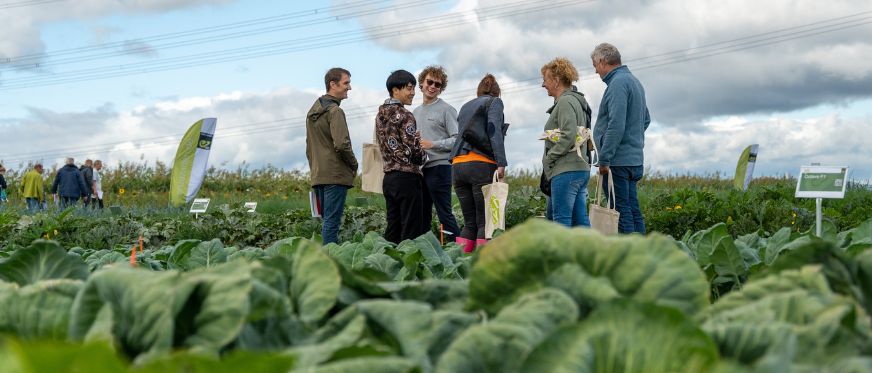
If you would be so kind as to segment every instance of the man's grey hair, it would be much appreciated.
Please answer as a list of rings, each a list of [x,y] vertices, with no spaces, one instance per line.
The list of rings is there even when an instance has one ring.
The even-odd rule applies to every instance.
[[[67,157],[65,160],[65,164],[74,164],[74,158],[70,157]]]
[[[591,54],[591,58],[594,63],[604,62],[610,65],[622,65],[620,52],[618,50],[614,45],[607,43],[602,43],[597,45],[594,50]]]

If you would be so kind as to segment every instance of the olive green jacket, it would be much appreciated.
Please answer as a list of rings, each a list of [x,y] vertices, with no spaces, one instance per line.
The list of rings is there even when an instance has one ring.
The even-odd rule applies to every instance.
[[[572,171],[590,171],[589,160],[580,158],[574,149],[576,137],[578,133],[578,127],[589,127],[589,119],[585,112],[591,112],[583,94],[570,87],[558,97],[554,104],[547,112],[550,116],[545,125],[544,130],[560,129],[561,133],[559,140],[555,143],[545,139],[545,148],[542,163],[546,178],[550,179],[562,173]],[[582,154],[586,154],[587,148],[587,142],[581,148]]]
[[[358,168],[358,164],[352,148],[344,112],[339,106],[340,100],[328,95],[324,95],[315,102],[307,114],[306,127],[307,136],[306,141],[306,153],[310,167],[311,185],[324,185],[331,184],[353,186],[354,179]]]

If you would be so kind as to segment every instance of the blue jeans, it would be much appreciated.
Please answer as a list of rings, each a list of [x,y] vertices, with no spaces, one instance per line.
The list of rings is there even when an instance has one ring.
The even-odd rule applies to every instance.
[[[37,198],[28,197],[26,200],[27,207],[30,212],[34,212],[38,211],[42,209],[42,205],[41,204]]]
[[[450,242],[459,237],[460,229],[454,216],[452,209],[452,165],[439,165],[423,169],[424,182],[423,201],[423,222],[427,230],[430,230],[432,218],[432,207],[435,205],[439,221],[443,226],[444,230],[451,233]]]
[[[317,198],[321,205],[323,222],[322,227],[322,238],[323,244],[338,243],[338,234],[342,220],[347,192],[349,187],[345,185],[326,184],[324,185],[317,185],[313,187]]]
[[[549,199],[551,214],[554,221],[567,227],[582,226],[590,226],[586,203],[587,197],[587,186],[589,182],[590,175],[590,171],[569,171],[554,176],[551,180],[551,198]]]
[[[69,207],[73,207],[77,206],[79,199],[79,197],[68,197],[60,196],[60,208],[61,210],[65,209]]]
[[[638,199],[636,185],[643,175],[643,166],[613,166],[609,167],[614,182],[615,200],[615,208],[620,214],[618,229],[620,233],[637,233],[646,234],[646,229],[643,216],[642,216]],[[608,179],[604,184],[604,189],[607,191]]]

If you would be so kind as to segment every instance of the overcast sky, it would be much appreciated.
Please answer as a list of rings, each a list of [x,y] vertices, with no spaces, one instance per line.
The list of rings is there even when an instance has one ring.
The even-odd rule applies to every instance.
[[[180,137],[190,124],[203,117],[219,118],[210,163],[233,168],[244,161],[256,167],[268,163],[289,169],[306,169],[304,115],[316,97],[324,92],[323,73],[333,65],[351,70],[353,91],[343,105],[349,119],[352,141],[360,159],[362,143],[371,140],[374,111],[387,95],[383,82],[391,71],[402,68],[417,74],[427,64],[442,64],[449,72],[449,84],[443,98],[457,108],[473,97],[478,80],[486,73],[493,73],[503,87],[507,121],[513,123],[506,141],[510,170],[538,167],[543,144],[535,139],[544,125],[552,100],[540,86],[539,67],[558,55],[570,58],[581,73],[580,87],[595,111],[606,87],[591,68],[589,53],[601,41],[617,45],[625,62],[644,85],[653,122],[646,135],[645,162],[651,171],[676,174],[718,172],[731,178],[740,150],[753,143],[761,144],[756,175],[797,174],[800,166],[814,162],[851,166],[854,178],[872,180],[872,152],[868,151],[872,115],[872,3],[859,0],[812,1],[782,0],[759,1],[667,0],[658,1],[474,0],[371,1],[95,0],[26,1],[0,2],[0,109],[0,162],[13,170],[29,162],[59,163],[64,156],[100,158],[108,162],[171,160]]]

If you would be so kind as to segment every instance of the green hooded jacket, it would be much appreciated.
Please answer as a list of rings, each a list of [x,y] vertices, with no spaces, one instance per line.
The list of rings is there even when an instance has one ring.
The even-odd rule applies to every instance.
[[[551,108],[547,112],[550,116],[545,125],[544,130],[559,129],[562,134],[556,143],[545,140],[545,148],[542,163],[546,178],[550,179],[562,173],[572,171],[590,171],[589,159],[582,159],[574,149],[576,137],[578,133],[578,127],[590,127],[590,120],[585,111],[589,113],[590,108],[583,94],[569,87],[560,95]],[[582,155],[587,153],[587,143],[583,143],[582,148]]]
[[[358,163],[353,152],[344,111],[339,106],[340,100],[328,95],[324,95],[315,101],[307,115],[306,126],[306,153],[310,168],[311,185],[325,185],[332,184],[352,186],[358,169]]]

